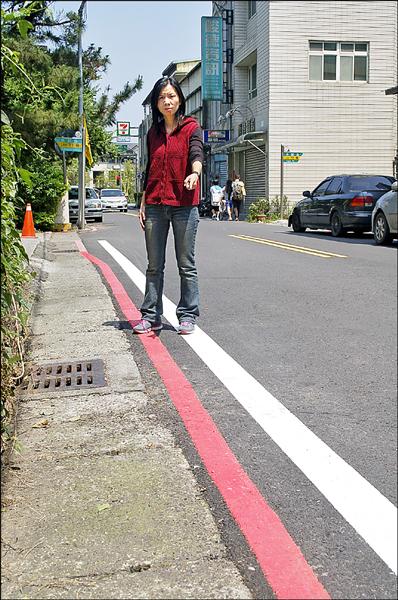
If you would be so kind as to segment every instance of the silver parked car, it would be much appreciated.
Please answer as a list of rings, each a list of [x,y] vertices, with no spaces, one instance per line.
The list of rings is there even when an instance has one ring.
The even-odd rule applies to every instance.
[[[372,229],[375,242],[379,245],[391,243],[394,238],[397,238],[397,209],[398,183],[396,180],[391,186],[391,190],[387,192],[379,198],[372,212]]]
[[[102,205],[104,210],[118,210],[121,212],[127,212],[128,206],[128,202],[126,197],[123,192],[119,189],[113,189],[101,189],[101,199]]]
[[[86,187],[85,190],[86,194],[85,205],[85,220],[92,219],[99,222],[103,222],[103,211],[101,202],[95,189],[91,187]],[[68,193],[69,203],[69,218],[71,223],[77,222],[79,205],[78,200],[78,186],[71,186]]]

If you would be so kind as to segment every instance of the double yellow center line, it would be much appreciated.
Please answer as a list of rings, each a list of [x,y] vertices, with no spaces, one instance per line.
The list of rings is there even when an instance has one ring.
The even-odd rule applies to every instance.
[[[249,236],[243,235],[234,235],[232,234],[228,236],[231,237],[243,240],[267,245],[282,249],[315,256],[322,258],[346,258],[348,256],[329,252],[325,252],[320,250],[289,244],[282,242]]]

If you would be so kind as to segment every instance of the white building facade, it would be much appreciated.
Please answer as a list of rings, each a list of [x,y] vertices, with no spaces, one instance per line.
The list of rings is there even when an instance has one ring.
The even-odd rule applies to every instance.
[[[393,1],[257,1],[238,0],[227,2],[214,2],[213,14],[225,14],[227,9],[233,10],[233,58],[232,79],[233,101],[230,105],[211,103],[212,127],[231,128],[232,142],[215,151],[228,154],[228,175],[239,172],[247,185],[247,204],[261,196],[272,198],[280,193],[281,167],[281,145],[288,151],[303,153],[299,162],[285,163],[283,189],[291,206],[299,200],[303,190],[311,189],[328,175],[343,173],[393,174],[393,162],[397,152],[397,95],[385,95],[385,90],[397,84],[397,3]]]

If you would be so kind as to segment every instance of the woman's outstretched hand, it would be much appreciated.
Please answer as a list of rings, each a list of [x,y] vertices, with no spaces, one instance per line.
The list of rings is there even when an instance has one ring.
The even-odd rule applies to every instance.
[[[193,173],[189,175],[188,175],[184,181],[184,186],[189,190],[195,189],[199,180],[199,177],[197,173]]]

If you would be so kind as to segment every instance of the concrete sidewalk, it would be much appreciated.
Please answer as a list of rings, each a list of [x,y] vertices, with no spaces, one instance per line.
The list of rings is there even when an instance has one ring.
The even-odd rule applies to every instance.
[[[252,598],[235,566],[229,559],[211,512],[184,457],[171,432],[150,411],[148,398],[126,335],[120,328],[108,325],[118,321],[110,296],[94,266],[81,256],[76,247],[77,233],[44,234],[31,254],[31,264],[38,275],[38,295],[31,322],[32,333],[29,354],[29,365],[46,365],[65,362],[103,360],[107,385],[82,389],[29,389],[21,394],[17,428],[21,452],[12,454],[3,489],[2,536],[2,598],[119,598]]]

